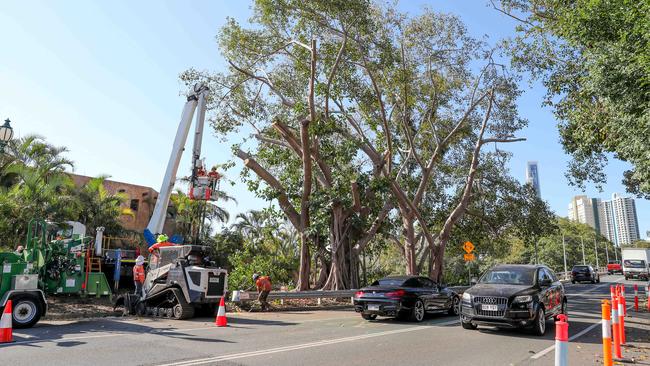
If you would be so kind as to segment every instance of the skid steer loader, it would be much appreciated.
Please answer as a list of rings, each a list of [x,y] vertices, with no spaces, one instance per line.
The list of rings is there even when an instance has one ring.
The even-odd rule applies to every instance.
[[[116,301],[115,308],[124,306],[124,314],[172,318],[177,319],[187,319],[193,317],[196,311],[207,311],[214,313],[222,296],[225,296],[227,289],[227,271],[214,266],[207,256],[208,247],[195,245],[177,245],[160,248],[150,256],[148,269],[142,294],[126,294],[119,297]]]

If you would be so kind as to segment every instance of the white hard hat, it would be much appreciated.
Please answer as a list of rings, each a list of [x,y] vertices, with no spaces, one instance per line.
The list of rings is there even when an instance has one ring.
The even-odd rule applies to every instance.
[[[144,264],[145,258],[141,255],[136,258],[136,265],[140,265]]]

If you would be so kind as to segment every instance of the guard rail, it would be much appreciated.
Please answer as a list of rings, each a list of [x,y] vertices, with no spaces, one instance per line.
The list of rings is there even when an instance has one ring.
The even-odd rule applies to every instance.
[[[331,299],[334,298],[353,298],[355,293],[359,290],[355,289],[352,289],[350,290],[342,290],[326,291],[322,290],[316,291],[272,291],[268,296],[269,300],[307,299],[318,299],[320,304],[320,299],[327,298]],[[244,302],[257,299],[257,292],[249,291],[232,291],[231,302]],[[448,288],[460,294],[466,290],[470,286],[450,286]]]

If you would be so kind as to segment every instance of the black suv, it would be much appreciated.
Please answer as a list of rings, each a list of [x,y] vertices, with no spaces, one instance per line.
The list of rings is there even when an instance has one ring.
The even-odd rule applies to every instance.
[[[587,281],[593,284],[600,283],[600,278],[597,270],[595,270],[592,266],[588,265],[574,265],[571,272],[571,281],[574,285],[577,282],[583,282]]]
[[[476,329],[478,325],[493,326],[503,328],[515,328],[532,327],[534,333],[538,335],[544,335],[546,330],[546,320],[561,314],[566,314],[567,302],[563,285],[556,276],[548,267],[541,265],[498,265],[488,271],[480,278],[479,282],[463,293],[461,304],[461,313],[460,318],[463,329]]]

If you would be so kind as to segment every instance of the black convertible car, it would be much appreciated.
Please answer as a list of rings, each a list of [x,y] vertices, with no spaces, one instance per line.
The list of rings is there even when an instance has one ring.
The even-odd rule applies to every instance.
[[[408,319],[419,322],[424,319],[425,313],[438,312],[446,312],[452,315],[458,315],[459,304],[460,300],[459,295],[453,291],[437,284],[427,277],[413,276],[401,276],[397,277],[387,277],[376,281],[368,287],[363,288],[355,294],[354,301],[355,311],[360,313],[365,320],[374,320],[378,316],[396,317],[402,319]]]

